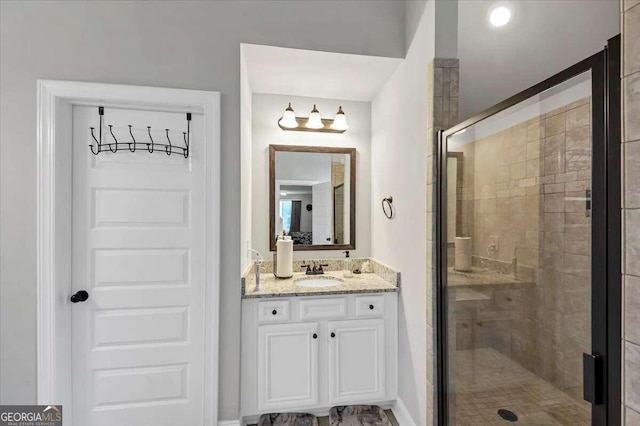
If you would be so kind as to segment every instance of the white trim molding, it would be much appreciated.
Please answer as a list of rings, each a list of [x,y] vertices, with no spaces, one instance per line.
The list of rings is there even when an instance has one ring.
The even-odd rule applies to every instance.
[[[218,426],[240,426],[241,424],[239,420],[223,420],[225,421],[220,421],[216,424],[218,424]]]
[[[70,347],[71,309],[67,302],[71,292],[70,230],[71,220],[70,196],[71,192],[71,139],[70,135],[71,107],[75,105],[95,105],[143,108],[167,111],[195,112],[204,114],[207,200],[206,248],[208,260],[205,311],[205,366],[204,425],[210,426],[219,425],[231,426],[239,423],[218,423],[218,374],[220,259],[219,247],[220,227],[220,93],[216,92],[95,83],[42,80],[37,83],[38,90],[37,109],[37,403],[42,404],[61,404],[72,408]]]

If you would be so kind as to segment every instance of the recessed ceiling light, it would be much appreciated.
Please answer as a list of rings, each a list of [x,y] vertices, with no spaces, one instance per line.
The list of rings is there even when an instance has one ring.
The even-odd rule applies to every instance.
[[[511,11],[506,6],[500,6],[493,9],[490,13],[489,17],[491,24],[497,27],[501,27],[505,25],[510,21],[512,16]]]

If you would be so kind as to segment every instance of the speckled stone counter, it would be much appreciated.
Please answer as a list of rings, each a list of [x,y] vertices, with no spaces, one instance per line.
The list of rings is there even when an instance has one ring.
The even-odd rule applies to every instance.
[[[399,291],[400,276],[399,272],[381,263],[370,260],[373,273],[354,274],[352,278],[344,278],[342,270],[330,270],[321,275],[307,275],[303,272],[295,272],[292,278],[284,279],[277,278],[270,272],[262,272],[261,277],[261,291],[255,291],[255,276],[251,267],[242,276],[242,299],[257,298],[282,297],[360,293],[395,292]],[[295,282],[305,279],[337,279],[341,281],[340,285],[328,287],[300,287]]]

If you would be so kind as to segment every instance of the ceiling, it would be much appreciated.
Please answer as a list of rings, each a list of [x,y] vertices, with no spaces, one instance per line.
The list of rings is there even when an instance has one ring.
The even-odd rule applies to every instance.
[[[458,4],[458,56],[460,60],[460,120],[467,118],[549,77],[603,49],[609,39],[620,32],[620,2],[615,0],[556,0],[550,1],[504,0],[461,0]],[[492,27],[487,19],[490,11],[496,4],[510,4],[513,14],[512,22],[501,28]]]
[[[252,93],[288,95],[356,101],[371,101],[377,94],[391,76],[403,59],[316,51],[247,44],[242,44],[242,52],[248,73]]]

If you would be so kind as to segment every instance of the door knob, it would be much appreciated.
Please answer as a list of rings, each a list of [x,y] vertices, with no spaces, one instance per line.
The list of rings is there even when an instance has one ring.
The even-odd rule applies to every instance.
[[[89,297],[88,291],[80,290],[75,294],[71,296],[70,301],[73,303],[83,302],[87,300]]]
[[[312,337],[314,338],[312,339],[317,339],[318,336],[315,332]]]
[[[335,334],[333,331],[331,334],[332,339],[333,338],[335,338]]]

